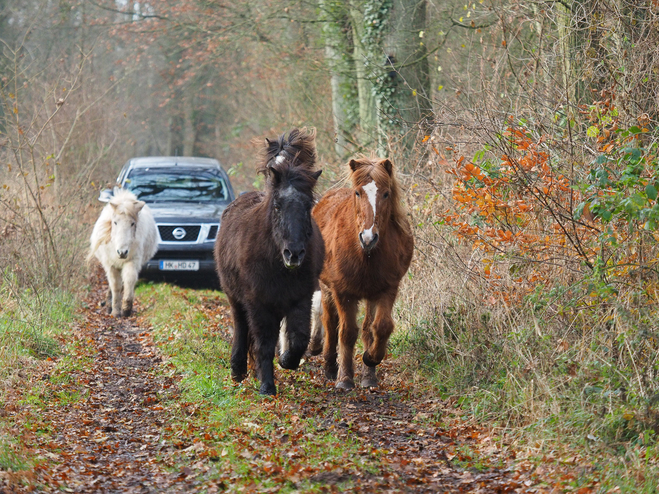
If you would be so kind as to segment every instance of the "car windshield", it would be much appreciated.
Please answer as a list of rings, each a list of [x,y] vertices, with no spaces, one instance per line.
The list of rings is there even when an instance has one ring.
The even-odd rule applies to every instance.
[[[214,169],[176,166],[169,168],[139,168],[131,170],[123,186],[130,190],[141,200],[148,202],[210,202],[225,201],[229,199],[227,186],[224,179],[218,170]]]

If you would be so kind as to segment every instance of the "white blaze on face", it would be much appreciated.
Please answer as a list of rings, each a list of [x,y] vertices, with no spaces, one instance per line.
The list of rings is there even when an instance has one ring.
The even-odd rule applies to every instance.
[[[275,160],[276,164],[280,164],[284,162],[285,160],[286,159],[282,156],[280,155],[275,158]]]
[[[369,244],[373,238],[373,233],[372,231],[375,223],[376,213],[377,186],[374,180],[367,185],[363,186],[363,190],[366,192],[368,199],[373,211],[373,223],[369,229],[363,231],[362,236],[363,241],[367,244]]]

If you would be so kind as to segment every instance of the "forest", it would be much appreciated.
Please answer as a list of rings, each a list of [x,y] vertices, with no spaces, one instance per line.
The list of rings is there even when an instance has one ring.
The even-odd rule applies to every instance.
[[[102,368],[84,342],[103,348],[116,345],[107,332],[112,323],[90,312],[103,278],[86,260],[91,230],[101,209],[98,192],[113,184],[124,162],[136,156],[199,156],[219,159],[238,192],[264,189],[264,176],[257,173],[262,142],[296,127],[315,128],[319,168],[318,194],[342,182],[349,158],[360,155],[386,157],[395,164],[415,242],[412,264],[402,283],[394,311],[396,329],[390,341],[388,379],[418,423],[440,428],[458,444],[433,451],[451,472],[444,489],[455,492],[466,474],[478,477],[466,491],[489,492],[483,472],[499,472],[500,492],[656,492],[659,484],[659,318],[659,2],[655,0],[250,0],[0,0],[0,492],[72,490],[92,493],[92,485],[63,472],[65,446],[45,447],[58,439],[57,417],[92,396],[88,383]],[[199,355],[216,355],[226,363],[229,315],[217,292],[142,282],[137,297],[140,342],[172,365],[150,377],[166,390],[176,382],[184,398],[158,396],[158,406],[177,410],[167,433],[148,430],[173,446],[163,461],[193,491],[354,492],[431,492],[421,453],[384,466],[384,446],[362,453],[363,439],[345,439],[370,475],[308,471],[297,464],[341,464],[346,453],[323,461],[321,453],[282,452],[303,441],[302,412],[314,415],[321,386],[308,374],[304,401],[293,395],[260,405],[255,384],[236,392],[227,376],[202,380],[224,364],[205,362]],[[267,449],[261,438],[275,433],[283,460],[247,455],[229,438],[210,432],[189,432],[203,411],[225,406],[235,414],[263,406],[240,434]],[[354,406],[332,393],[330,407],[342,407],[349,432],[370,395]],[[343,436],[325,431],[328,451],[341,447]],[[167,320],[152,304],[176,298]],[[244,470],[229,471],[224,457],[244,462]],[[105,327],[102,338],[85,333],[84,326]],[[301,378],[287,373],[279,379],[290,384]],[[221,426],[232,431],[238,426],[225,417]],[[279,431],[285,422],[300,433]],[[257,462],[261,478],[249,473]]]

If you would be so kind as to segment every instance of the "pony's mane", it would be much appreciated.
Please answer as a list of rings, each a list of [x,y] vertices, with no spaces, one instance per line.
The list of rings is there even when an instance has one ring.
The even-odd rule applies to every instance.
[[[137,220],[140,209],[136,209],[135,205],[139,202],[134,193],[126,189],[115,188],[113,196],[109,203],[115,207],[115,212],[119,214],[124,214],[135,220]]]
[[[288,134],[283,134],[273,141],[266,139],[266,146],[262,158],[262,165],[258,172],[268,176],[268,169],[275,169],[281,176],[283,181],[289,183],[297,189],[312,195],[316,180],[314,175],[317,156],[315,142],[315,130],[293,128]],[[269,189],[272,184],[268,180]]]
[[[353,187],[364,185],[373,180],[378,184],[388,184],[390,191],[390,196],[392,204],[392,214],[393,220],[401,229],[406,230],[410,229],[408,223],[405,219],[406,211],[402,201],[399,184],[396,175],[395,167],[391,161],[391,175],[388,173],[383,164],[386,158],[380,158],[373,155],[369,157],[362,155],[357,155],[354,159],[363,165],[353,171],[347,166],[348,172],[346,183],[349,179]]]
[[[283,134],[273,141],[266,139],[266,146],[262,164],[263,167],[271,166],[282,163],[283,161],[294,162],[296,166],[300,166],[312,170],[315,164],[317,158],[315,140],[316,133],[314,129],[308,130],[305,128],[300,129],[295,128],[290,131],[288,135]]]

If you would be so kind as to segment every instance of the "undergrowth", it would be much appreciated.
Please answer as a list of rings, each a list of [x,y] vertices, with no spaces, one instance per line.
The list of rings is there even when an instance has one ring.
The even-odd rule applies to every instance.
[[[78,304],[74,294],[57,289],[43,289],[37,290],[19,287],[10,272],[5,272],[0,281],[0,299],[4,301],[0,306],[0,382],[18,370],[25,369],[26,362],[30,362],[57,357],[60,353],[60,344],[55,337],[66,332],[74,317],[74,311]]]

